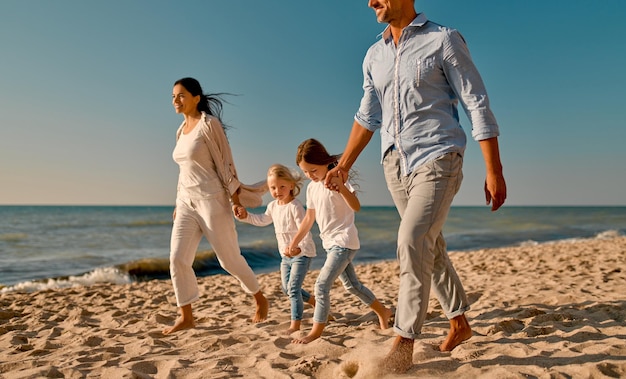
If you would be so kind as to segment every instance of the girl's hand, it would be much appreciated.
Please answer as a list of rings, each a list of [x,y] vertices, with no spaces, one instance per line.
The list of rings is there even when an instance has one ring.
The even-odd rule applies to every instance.
[[[338,175],[336,176],[331,176],[328,181],[328,177],[327,179],[328,184],[329,182],[328,188],[337,191],[338,193],[345,184],[342,175]]]
[[[324,181],[326,188],[336,192],[339,192],[341,184],[342,186],[347,179],[348,178],[344,178],[344,171],[341,170],[340,167],[336,166],[328,171]]]
[[[234,216],[239,219],[243,219],[247,218],[248,214],[246,208],[238,204],[233,204],[232,209]]]
[[[292,247],[290,244],[286,249],[284,253],[285,256],[290,257],[294,257],[300,254],[301,253],[301,249],[298,246]]]

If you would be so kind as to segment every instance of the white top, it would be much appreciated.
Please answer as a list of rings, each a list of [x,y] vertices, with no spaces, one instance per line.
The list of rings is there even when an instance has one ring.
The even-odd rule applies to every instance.
[[[202,130],[204,126],[203,119],[187,134],[180,132],[172,155],[174,160],[179,165],[179,173],[177,195],[178,199],[205,199],[221,195],[226,192],[216,170],[216,165],[207,146]],[[215,119],[211,121],[219,122]],[[221,128],[219,124],[216,127]]]
[[[356,250],[360,248],[360,244],[357,229],[354,223],[355,218],[354,212],[345,201],[340,193],[327,189],[322,181],[318,182],[310,182],[307,188],[307,208],[315,210],[316,221],[320,231],[320,236],[324,249],[328,249],[334,246]],[[346,187],[353,193],[354,189],[349,183],[345,183]]]
[[[284,256],[284,251],[298,231],[298,229],[305,215],[305,208],[298,199],[294,199],[287,204],[281,205],[275,200],[271,201],[267,206],[265,213],[261,214],[255,214],[248,212],[248,218],[240,220],[256,226],[266,226],[273,223],[278,244],[278,248],[281,256]],[[316,257],[316,252],[315,246],[310,231],[302,240],[298,246],[302,251],[298,256]]]

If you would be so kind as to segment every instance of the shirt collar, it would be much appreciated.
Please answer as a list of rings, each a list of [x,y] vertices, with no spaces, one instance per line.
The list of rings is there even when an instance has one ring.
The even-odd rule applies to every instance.
[[[428,20],[425,14],[426,13],[419,13],[407,27],[422,27]],[[388,25],[379,36],[382,36],[385,41],[389,41],[392,37],[391,32],[389,25]]]

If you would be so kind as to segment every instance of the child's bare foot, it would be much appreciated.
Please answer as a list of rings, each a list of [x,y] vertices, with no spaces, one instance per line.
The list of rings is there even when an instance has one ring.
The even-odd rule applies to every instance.
[[[472,331],[470,326],[465,316],[461,315],[450,320],[450,330],[448,336],[440,346],[439,349],[443,352],[452,351],[453,349],[464,341],[469,339],[472,335]]]
[[[297,338],[292,340],[292,343],[297,344],[307,344],[321,337],[323,330],[325,326],[325,323],[322,323],[314,322],[313,326],[310,333],[306,336],[302,338]]]
[[[316,301],[315,302],[315,298],[312,294],[307,302],[307,304],[312,305],[310,306],[315,307]]]
[[[269,303],[261,291],[258,291],[254,296],[256,303],[256,311],[254,316],[252,320],[255,323],[263,322],[267,319],[269,307]]]
[[[319,338],[321,336],[317,335],[319,336],[309,334],[309,335],[306,336],[302,338],[297,339],[293,339],[292,342],[294,344],[307,344]]]
[[[379,321],[380,328],[384,330],[390,328],[389,321],[393,315],[392,311],[377,300],[376,300],[369,306],[374,310],[378,317]]]
[[[379,321],[380,327],[383,330],[390,328],[390,320],[393,315],[393,313],[391,309],[385,307],[381,314],[378,314]]]
[[[301,322],[301,320],[292,320],[291,323],[290,328],[283,332],[284,335],[289,335],[295,332],[300,330]]]
[[[166,335],[173,333],[177,331],[191,328],[195,327],[195,324],[192,312],[191,304],[189,304],[179,308],[180,310],[180,317],[177,318],[173,326],[169,328],[163,329],[163,334]]]
[[[414,340],[398,336],[397,336],[390,351],[380,364],[382,370],[393,373],[404,373],[409,370],[412,365],[412,360]]]

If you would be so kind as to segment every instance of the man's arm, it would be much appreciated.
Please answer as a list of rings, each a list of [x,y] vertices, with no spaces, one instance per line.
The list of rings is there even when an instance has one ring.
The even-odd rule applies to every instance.
[[[373,132],[361,126],[358,122],[354,121],[352,129],[347,143],[343,153],[336,167],[330,170],[326,176],[325,183],[326,187],[337,191],[339,188],[331,184],[332,177],[339,177],[342,183],[348,179],[348,174],[352,166],[360,154],[367,145],[373,136]]]
[[[503,172],[500,157],[498,141],[497,137],[491,138],[479,141],[486,168],[486,176],[484,188],[487,206],[491,203],[492,207],[492,211],[496,211],[505,201],[507,196],[507,192],[505,180],[503,176]]]

